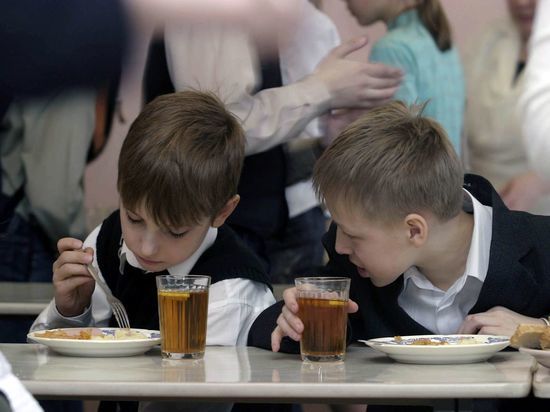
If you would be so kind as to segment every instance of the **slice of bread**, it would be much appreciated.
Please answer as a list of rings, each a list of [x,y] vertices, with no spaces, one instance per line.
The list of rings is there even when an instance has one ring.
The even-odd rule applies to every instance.
[[[540,349],[541,347],[540,339],[543,334],[550,329],[547,325],[527,324],[520,324],[517,328],[514,334],[510,340],[510,345],[515,348],[523,347],[527,348]],[[548,332],[548,347],[550,347],[550,332]]]
[[[540,345],[541,349],[550,349],[550,327],[547,326],[545,331],[544,331],[540,337],[539,342],[540,340]]]

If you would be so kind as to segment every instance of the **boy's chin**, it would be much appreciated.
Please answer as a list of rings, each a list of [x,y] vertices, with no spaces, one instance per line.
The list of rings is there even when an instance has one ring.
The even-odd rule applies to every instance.
[[[368,278],[370,279],[372,284],[377,287],[382,287],[386,286],[391,283],[385,279],[381,279],[377,277],[372,275],[370,272],[363,268],[357,267],[357,271],[360,277],[364,278]]]

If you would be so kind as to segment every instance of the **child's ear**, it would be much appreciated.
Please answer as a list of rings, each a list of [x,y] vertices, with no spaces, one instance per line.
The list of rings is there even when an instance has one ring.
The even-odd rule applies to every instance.
[[[413,214],[406,215],[405,221],[407,233],[407,237],[412,244],[416,246],[420,246],[424,244],[427,240],[428,236],[428,224],[425,218],[418,214]]]
[[[212,221],[211,226],[216,228],[222,226],[226,220],[236,208],[240,200],[240,196],[238,194],[230,198],[219,212]]]

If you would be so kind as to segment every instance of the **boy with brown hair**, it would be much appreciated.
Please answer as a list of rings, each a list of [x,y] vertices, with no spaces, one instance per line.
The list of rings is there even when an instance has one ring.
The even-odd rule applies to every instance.
[[[119,160],[118,188],[120,195],[120,210],[113,213],[83,241],[66,237],[58,242],[59,256],[53,267],[54,299],[33,324],[31,330],[94,325],[98,326],[117,325],[105,295],[88,274],[86,265],[91,263],[97,268],[111,290],[125,304],[132,327],[157,330],[159,326],[155,277],[160,274],[206,274],[211,276],[208,317],[207,345],[245,345],[249,328],[258,313],[274,302],[266,274],[260,262],[223,223],[238,204],[237,186],[244,157],[244,134],[237,120],[213,94],[194,91],[187,91],[158,97],[144,108],[132,125],[121,149]]]
[[[402,102],[394,102],[370,112],[346,128],[317,161],[314,173],[314,185],[319,196],[323,198],[333,217],[333,224],[323,240],[330,259],[326,269],[327,274],[350,276],[351,282],[349,310],[352,340],[399,335],[469,333],[512,335],[519,323],[545,323],[540,317],[550,314],[550,218],[508,210],[490,184],[478,175],[463,175],[461,164],[442,127],[433,120],[421,116],[421,110],[410,111]],[[303,325],[297,314],[298,306],[293,288],[285,291],[284,301],[271,307],[260,315],[251,329],[249,343],[274,350],[298,351],[296,343],[282,337],[299,340]]]

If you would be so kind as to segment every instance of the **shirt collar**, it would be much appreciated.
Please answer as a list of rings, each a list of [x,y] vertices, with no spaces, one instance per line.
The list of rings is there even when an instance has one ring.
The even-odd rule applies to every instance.
[[[201,244],[195,252],[188,258],[184,261],[169,268],[167,270],[171,275],[182,274],[189,274],[191,270],[201,256],[215,241],[217,237],[218,229],[210,226]],[[132,266],[141,270],[145,270],[139,263],[133,252],[129,249],[124,241],[123,242],[120,253],[120,273],[123,273],[124,264],[126,261]]]
[[[464,189],[464,191],[468,194],[473,206],[474,224],[472,239],[465,270],[465,275],[476,278],[483,282],[486,277],[488,269],[492,236],[492,216],[493,212],[492,207],[483,205],[470,193]]]
[[[464,284],[466,277],[476,278],[483,283],[487,274],[489,263],[490,250],[492,235],[492,207],[483,205],[470,193],[465,189],[463,189],[466,194],[463,209],[468,212],[473,210],[474,222],[472,237],[464,274],[455,284],[459,283]],[[429,289],[436,289],[429,281],[416,267],[411,267],[404,272],[404,287],[406,287],[411,278],[418,287]]]

